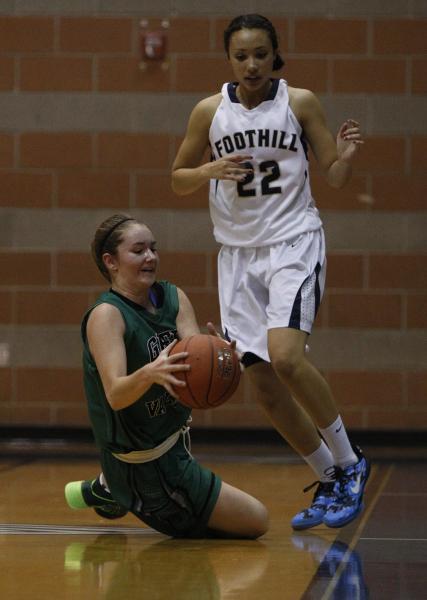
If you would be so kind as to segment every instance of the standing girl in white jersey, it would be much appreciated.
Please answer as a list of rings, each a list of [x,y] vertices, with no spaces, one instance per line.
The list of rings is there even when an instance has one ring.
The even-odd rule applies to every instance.
[[[323,523],[331,527],[340,527],[352,521],[362,510],[363,491],[369,474],[369,464],[358,448],[351,446],[327,381],[305,356],[306,343],[324,290],[326,264],[323,228],[310,188],[307,153],[310,148],[331,187],[341,188],[351,177],[351,164],[362,142],[359,124],[351,118],[341,126],[335,141],[327,126],[321,105],[312,92],[288,86],[286,80],[273,78],[273,73],[284,65],[278,51],[277,35],[271,22],[258,14],[237,16],[224,32],[225,48],[236,82],[223,84],[222,92],[200,101],[191,113],[186,135],[173,164],[172,187],[179,196],[191,193],[210,182],[210,209],[215,238],[222,246],[218,257],[219,291],[222,326],[227,337],[235,339],[248,375],[257,389],[261,404],[276,428],[313,469],[319,480],[312,504],[292,518],[293,529],[305,529]],[[201,164],[206,148],[211,150],[212,161]]]

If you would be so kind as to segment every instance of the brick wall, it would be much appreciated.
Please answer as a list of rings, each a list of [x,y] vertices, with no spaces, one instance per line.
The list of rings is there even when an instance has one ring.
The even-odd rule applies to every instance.
[[[333,131],[348,116],[359,119],[368,138],[351,184],[341,192],[328,188],[313,163],[313,187],[327,232],[329,265],[328,288],[311,341],[311,357],[330,380],[348,425],[356,429],[427,429],[427,329],[426,208],[427,124],[425,108],[427,89],[427,4],[420,0],[391,0],[384,11],[380,0],[296,2],[235,0],[231,14],[228,2],[104,0],[18,0],[0,1],[0,362],[0,420],[3,425],[81,426],[88,424],[81,382],[79,324],[82,313],[104,286],[87,253],[94,227],[112,211],[129,210],[152,226],[158,238],[162,258],[161,275],[179,283],[192,298],[202,324],[211,319],[218,323],[215,251],[207,209],[207,188],[189,197],[175,197],[169,188],[169,170],[191,109],[198,99],[216,90],[231,75],[223,55],[221,34],[231,17],[242,12],[260,11],[272,18],[280,34],[281,47],[287,63],[284,75],[293,86],[310,88],[320,96]],[[195,411],[195,422],[202,426],[268,427],[249,386],[243,381],[234,399],[221,408],[206,412]],[[156,26],[164,17],[170,20],[168,70],[151,63],[144,72],[139,68],[138,23],[143,16]]]

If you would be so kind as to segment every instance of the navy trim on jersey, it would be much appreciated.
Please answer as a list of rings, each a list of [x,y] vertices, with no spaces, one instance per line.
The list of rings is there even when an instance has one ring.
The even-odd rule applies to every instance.
[[[236,94],[236,92],[237,82],[230,82],[227,87],[227,89],[230,101],[234,103],[240,103],[240,102]]]
[[[304,130],[302,130],[302,132],[300,136],[300,140],[304,151],[307,162],[309,162],[309,156],[308,152],[309,150],[307,141]]]
[[[229,82],[227,88],[229,98],[231,102],[240,104],[240,100],[238,98],[236,93],[236,89],[238,84],[237,82]],[[279,87],[280,79],[273,79],[269,92],[267,96],[263,101],[269,101],[273,100],[276,96]]]
[[[160,284],[155,282],[149,291],[149,296],[150,300],[155,308],[157,309],[162,307],[164,302],[164,291]],[[145,312],[146,310],[143,306],[133,301],[110,287],[109,291],[120,298],[127,304],[134,309],[141,312]]]

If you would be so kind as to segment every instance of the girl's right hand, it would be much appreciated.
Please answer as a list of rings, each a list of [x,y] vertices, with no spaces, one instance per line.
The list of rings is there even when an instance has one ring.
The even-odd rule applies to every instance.
[[[186,383],[175,377],[173,373],[180,371],[187,371],[191,369],[190,365],[178,362],[188,357],[188,352],[181,352],[171,355],[169,353],[179,340],[175,339],[167,347],[163,349],[155,360],[143,367],[146,373],[153,383],[157,383],[165,388],[172,397],[179,399],[173,387],[185,387]]]
[[[244,180],[248,174],[253,173],[253,169],[244,164],[252,158],[250,155],[236,155],[228,157],[224,157],[206,164],[203,167],[205,173],[208,179],[213,179],[237,181],[239,182]]]

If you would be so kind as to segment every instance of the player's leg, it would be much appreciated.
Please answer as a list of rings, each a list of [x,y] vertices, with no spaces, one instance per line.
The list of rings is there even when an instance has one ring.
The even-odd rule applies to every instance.
[[[304,353],[306,336],[304,332],[288,328],[276,328],[269,331],[269,350],[273,367],[277,375],[289,388],[294,396],[310,415],[326,442],[334,458],[334,462],[337,467],[338,482],[334,489],[335,498],[327,508],[323,521],[327,526],[340,527],[350,522],[359,514],[363,507],[363,493],[370,472],[369,463],[359,449],[352,447],[345,428],[336,406],[330,387],[319,371],[308,361]]]
[[[133,514],[154,529],[172,537],[183,538],[228,537],[255,539],[267,531],[268,521],[267,511],[263,504],[248,494],[223,482],[214,472],[200,464],[188,451],[184,442],[181,438],[169,451],[157,460],[130,466],[132,473],[130,477],[132,496],[131,502]],[[115,496],[119,497],[119,490]]]
[[[266,307],[267,321],[267,343],[268,353],[272,366],[278,377],[289,389],[291,393],[302,405],[318,428],[325,428],[332,424],[338,417],[336,405],[328,384],[321,374],[309,361],[305,352],[306,343],[319,307],[325,286],[326,262],[323,232],[317,231],[304,234],[292,245],[284,244],[273,249],[270,255],[269,303]]]
[[[350,489],[358,489],[358,497],[351,502],[354,518],[360,510],[364,485],[369,474],[369,467],[365,459],[351,445],[330,388],[326,380],[308,359],[305,350],[308,335],[311,330],[323,293],[325,284],[326,264],[324,239],[322,230],[303,235],[291,247],[284,245],[276,247],[271,253],[271,273],[269,302],[266,308],[268,323],[268,351],[272,366],[278,377],[289,389],[292,395],[303,407],[321,433],[333,456],[335,465],[340,468],[338,472],[353,480],[355,476],[361,480],[359,486],[341,485],[334,490],[343,498],[343,503],[348,503]],[[346,512],[346,520],[338,514],[337,523],[351,520]]]
[[[249,538],[254,539],[259,537],[266,533],[269,521],[268,512],[265,506],[258,500],[247,493],[224,482],[222,482],[218,499],[208,521],[208,527],[212,532],[216,532],[219,536]]]
[[[248,377],[256,392],[256,399],[267,415],[276,429],[300,455],[307,456],[313,453],[320,446],[321,440],[317,430],[311,418],[301,405],[290,393],[288,388],[278,378],[270,363],[262,360],[244,369],[244,376]]]
[[[292,394],[304,408],[313,420],[318,428],[323,429],[331,425],[338,418],[338,411],[330,387],[325,379],[317,369],[309,362],[304,351],[308,335],[303,331],[287,327],[276,327],[268,331],[268,347],[272,368],[282,383],[288,387]]]
[[[311,507],[296,515],[291,524],[300,528],[311,527],[318,524],[327,507],[334,499],[331,481],[331,462],[343,467],[356,464],[358,459],[349,442],[327,382],[305,357],[306,332],[310,332],[324,289],[326,263],[323,233],[319,231],[301,235],[294,244],[283,244],[261,249],[223,248],[218,256],[219,290],[221,317],[224,331],[237,341],[237,348],[243,353],[249,352],[265,361],[271,360],[278,377],[312,419],[311,424],[301,416],[305,413],[289,400],[289,394],[283,390],[278,392],[268,391],[268,383],[257,365],[250,366],[260,393],[260,402],[269,413],[273,424],[303,456],[319,476],[319,483]],[[292,433],[292,425],[301,430],[302,441]],[[320,428],[326,444],[313,432],[315,426]],[[280,337],[276,348],[277,331]],[[300,265],[307,265],[304,271]]]
[[[260,361],[245,369],[245,376],[249,377],[257,392],[256,397],[277,430],[287,441],[304,459],[314,472],[318,479],[317,486],[312,499],[311,505],[299,512],[291,519],[292,528],[299,530],[310,528],[322,523],[328,507],[335,500],[334,489],[336,483],[335,474],[334,459],[328,447],[320,437],[317,430],[308,414],[292,396],[273,370],[270,363]]]
[[[254,253],[252,249],[222,248],[218,260],[220,306],[223,330],[227,332],[231,338],[237,340],[237,346],[243,355],[242,361],[245,366],[245,376],[249,377],[255,388],[257,399],[280,434],[301,454],[317,476],[319,483],[311,506],[294,517],[291,524],[299,529],[311,527],[321,524],[328,504],[334,499],[331,494],[331,478],[334,473],[334,460],[327,446],[321,439],[311,419],[299,403],[293,399],[287,388],[274,372],[269,361],[267,342],[267,306],[271,299],[267,284],[271,278],[271,252],[267,247]],[[285,243],[278,259],[283,265],[283,253],[287,256],[288,247]],[[289,293],[287,286],[284,293],[281,288],[278,297],[283,297]],[[300,283],[294,284],[296,294]]]

